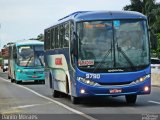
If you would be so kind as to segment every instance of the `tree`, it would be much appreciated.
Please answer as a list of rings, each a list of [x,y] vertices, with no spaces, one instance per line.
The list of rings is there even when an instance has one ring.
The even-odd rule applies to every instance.
[[[157,33],[158,39],[157,44],[158,42],[156,53],[157,53],[157,57],[159,57],[160,59],[160,33],[158,33],[158,35]]]
[[[30,40],[35,40],[44,41],[44,35],[42,34],[40,34],[36,37],[38,38],[30,38]]]
[[[37,40],[44,41],[44,35],[43,34],[39,34],[37,37]]]
[[[130,0],[131,2],[131,4],[130,5],[126,5],[123,9],[125,10],[136,11],[142,13],[148,17],[149,25],[152,30],[153,33],[160,33],[160,27],[157,26],[160,26],[160,4],[155,2],[155,0]]]
[[[131,2],[131,4],[129,5],[127,5],[123,8],[124,10],[137,11],[142,13],[142,2],[139,0],[130,0]]]

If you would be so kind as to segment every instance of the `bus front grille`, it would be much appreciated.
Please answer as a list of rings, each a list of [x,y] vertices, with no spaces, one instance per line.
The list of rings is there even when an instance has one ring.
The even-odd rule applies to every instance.
[[[36,74],[43,74],[45,72],[41,71],[35,71],[31,72],[23,72],[27,75],[31,75]]]
[[[116,85],[128,85],[132,82],[117,82],[113,83],[97,83],[103,86]]]

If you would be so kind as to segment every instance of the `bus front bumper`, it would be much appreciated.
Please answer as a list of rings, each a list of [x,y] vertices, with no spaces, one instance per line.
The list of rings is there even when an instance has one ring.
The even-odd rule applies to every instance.
[[[28,72],[18,72],[16,75],[16,80],[19,81],[23,81],[36,80],[45,80],[44,77],[44,72],[43,71],[37,72],[30,71]]]
[[[119,96],[132,94],[141,95],[146,94],[150,94],[151,90],[151,84],[150,79],[148,79],[141,83],[137,84],[120,85],[111,85],[103,86],[105,85],[101,86],[93,86],[87,85],[78,81],[77,82],[77,90],[76,88],[77,96],[75,97],[79,97],[96,96]]]

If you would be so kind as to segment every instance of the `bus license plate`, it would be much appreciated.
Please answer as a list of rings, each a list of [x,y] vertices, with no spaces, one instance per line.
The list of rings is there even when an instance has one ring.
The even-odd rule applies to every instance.
[[[32,76],[32,78],[37,78],[37,76]]]
[[[122,91],[122,89],[111,89],[108,91],[112,94],[117,93],[121,93]]]

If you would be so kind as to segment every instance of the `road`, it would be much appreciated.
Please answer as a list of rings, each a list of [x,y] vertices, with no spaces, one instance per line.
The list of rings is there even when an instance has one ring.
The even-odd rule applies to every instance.
[[[22,83],[24,84],[19,85],[9,82],[11,81],[7,79],[7,73],[0,72],[0,114],[1,112],[3,118],[5,114],[36,114],[40,116],[38,116],[38,120],[43,118],[44,119],[45,118],[46,120],[51,119],[54,117],[54,120],[58,119],[60,120],[64,119],[71,120],[85,120],[89,119],[98,120],[115,119],[122,120],[129,120],[127,119],[134,120],[142,120],[142,118],[153,117],[157,119],[155,120],[160,120],[160,87],[152,87],[152,91],[150,95],[138,96],[137,103],[134,105],[130,105],[126,104],[125,99],[124,97],[107,97],[84,99],[81,103],[81,104],[76,105],[72,104],[69,98],[69,97],[56,98],[52,98],[52,93],[51,91],[46,85],[42,84],[36,84],[32,82]]]

